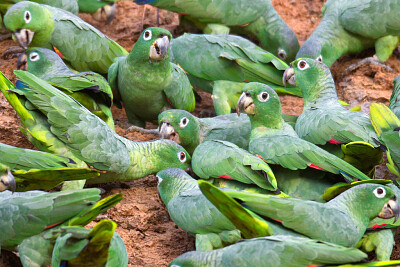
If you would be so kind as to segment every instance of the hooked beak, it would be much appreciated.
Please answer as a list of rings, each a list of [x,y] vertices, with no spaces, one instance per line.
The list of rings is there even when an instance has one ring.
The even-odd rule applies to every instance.
[[[0,179],[0,192],[2,192],[6,190],[10,190],[13,192],[15,192],[16,188],[16,183],[14,177],[10,171],[8,170],[6,170],[3,174]]]
[[[378,215],[378,217],[385,219],[387,219],[395,217],[395,219],[393,223],[396,222],[399,217],[400,211],[400,207],[396,196],[395,196],[386,203],[385,204],[381,211]]]
[[[296,86],[295,75],[295,73],[293,67],[290,67],[286,69],[283,75],[283,84],[286,88],[286,82],[293,86]]]
[[[108,4],[98,9],[92,16],[95,20],[100,21],[101,21],[102,13],[104,12],[106,16],[106,24],[108,24],[114,19],[116,14],[116,10],[115,3],[111,3],[113,4]]]
[[[168,122],[162,122],[161,126],[159,131],[162,139],[169,139],[174,141],[179,144],[180,144],[179,134],[175,131],[174,127]]]
[[[149,57],[153,60],[159,61],[165,58],[168,52],[169,46],[169,37],[165,35],[165,36],[158,38],[153,43],[150,48],[149,55]]]
[[[27,55],[24,53],[23,53],[18,57],[17,63],[17,67],[18,71],[20,69],[26,70],[27,59]]]
[[[254,109],[254,103],[249,93],[245,92],[243,92],[239,99],[237,103],[236,111],[239,117],[241,113],[245,113],[249,115],[253,115],[255,114]]]
[[[14,33],[14,35],[18,42],[20,46],[24,48],[25,49],[27,49],[29,44],[31,43],[35,33],[28,29],[17,29]]]

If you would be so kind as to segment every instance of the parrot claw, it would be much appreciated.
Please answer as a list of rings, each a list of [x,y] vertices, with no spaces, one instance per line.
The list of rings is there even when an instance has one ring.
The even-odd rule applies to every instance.
[[[12,38],[12,33],[10,32],[11,33],[7,33],[5,34],[0,36],[0,41],[7,40]]]
[[[159,133],[158,129],[145,129],[132,124],[128,123],[117,122],[116,124],[120,127],[124,129],[125,129],[125,134],[129,133],[130,132],[139,132],[145,134],[150,134],[154,135],[158,137],[160,136],[160,131]]]
[[[25,49],[24,49],[20,47],[14,46],[15,47],[11,47],[5,51],[3,55],[3,59],[10,59],[15,57],[20,56],[21,53],[25,53]]]
[[[365,58],[357,62],[352,64],[346,68],[342,74],[342,78],[349,76],[351,72],[352,72],[360,67],[364,65],[373,65],[378,66],[388,71],[393,72],[393,69],[390,67],[386,65],[379,60],[375,54],[374,56]]]

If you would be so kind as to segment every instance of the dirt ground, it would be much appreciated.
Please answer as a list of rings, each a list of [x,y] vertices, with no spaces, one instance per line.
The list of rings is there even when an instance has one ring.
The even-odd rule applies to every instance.
[[[171,220],[165,207],[158,196],[156,178],[152,175],[136,181],[124,183],[114,183],[98,186],[105,190],[104,196],[116,193],[123,193],[124,197],[121,203],[107,212],[105,216],[118,224],[117,232],[122,236],[129,254],[129,266],[165,266],[174,258],[187,251],[194,249],[194,238],[178,228]],[[382,102],[387,104],[392,90],[392,79],[400,73],[400,58],[394,54],[386,64],[393,68],[394,72],[388,72],[379,67],[371,66],[361,67],[347,77],[342,77],[343,70],[349,65],[366,56],[373,55],[374,51],[370,50],[359,55],[346,56],[342,57],[331,67],[336,83],[339,97],[352,105],[361,105],[364,112],[368,112],[368,108],[371,102]],[[143,29],[149,26],[156,26],[157,10],[150,6],[138,6],[130,1],[117,2],[117,16],[109,25],[93,20],[90,15],[84,14],[78,15],[83,19],[96,27],[130,51]],[[320,11],[325,1],[319,0],[292,0],[288,1],[272,0],[273,4],[280,15],[296,33],[301,44],[307,39],[320,21]],[[24,148],[33,148],[18,128],[20,124],[17,116],[4,97],[0,94],[0,142]],[[289,96],[281,97],[284,112],[290,114],[300,114],[302,110],[303,100]],[[160,26],[174,32],[179,22],[178,15],[165,11],[160,11]],[[5,60],[0,57],[0,70],[15,82],[12,72],[16,67],[16,59]],[[132,133],[125,135],[125,131],[117,125],[116,129],[119,134],[135,141],[154,140],[155,136]],[[196,111],[212,108],[212,103],[209,95],[202,93],[203,100],[201,104],[196,107]],[[112,108],[115,121],[128,122],[123,111]],[[11,46],[16,45],[12,40],[0,42],[0,55]],[[397,244],[392,255],[392,259],[400,259],[400,248]],[[4,259],[6,254],[2,252],[1,266],[17,266],[16,263],[6,264]],[[380,178],[386,178],[388,174],[383,167],[379,174]],[[147,125],[153,129],[156,125]]]

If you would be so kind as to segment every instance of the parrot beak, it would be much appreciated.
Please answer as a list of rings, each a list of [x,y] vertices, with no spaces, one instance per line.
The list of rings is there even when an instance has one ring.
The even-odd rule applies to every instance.
[[[27,59],[27,55],[24,53],[22,53],[18,58],[17,64],[17,68],[18,70],[21,69],[26,70]]]
[[[239,99],[237,103],[236,111],[239,117],[240,115],[240,113],[245,113],[249,115],[253,115],[255,114],[254,109],[254,104],[253,100],[248,92],[243,92]]]
[[[175,131],[174,127],[168,122],[162,122],[160,129],[160,134],[162,139],[169,139],[174,141],[179,144],[180,144],[179,134]]]
[[[293,67],[290,67],[286,69],[283,75],[283,80],[282,78],[283,84],[286,88],[286,82],[293,86],[296,86],[295,75],[295,73]]]
[[[157,185],[158,187],[163,180],[160,176],[156,175],[156,177],[158,181]]]
[[[386,203],[385,204],[381,211],[378,215],[379,218],[387,219],[395,217],[395,219],[393,223],[396,222],[399,217],[400,211],[400,207],[396,196],[395,196]]]
[[[14,35],[18,42],[20,46],[24,48],[25,49],[27,49],[28,45],[31,43],[35,33],[28,29],[19,29],[14,32]]]
[[[168,52],[169,46],[169,37],[166,35],[156,39],[153,43],[150,48],[149,57],[153,60],[159,61],[164,59],[166,56]]]
[[[16,183],[14,177],[11,172],[7,169],[1,176],[0,181],[0,192],[2,192],[6,190],[10,190],[13,192],[15,192],[16,188]]]

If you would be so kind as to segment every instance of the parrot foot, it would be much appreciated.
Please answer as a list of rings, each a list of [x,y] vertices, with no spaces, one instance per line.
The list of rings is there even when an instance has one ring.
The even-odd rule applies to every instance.
[[[18,56],[18,57],[23,53],[25,52],[25,49],[21,47],[13,46],[6,50],[3,55],[3,59],[10,59]]]
[[[10,32],[8,33],[6,33],[2,35],[0,35],[0,41],[7,40],[7,39],[11,39],[12,37],[12,33]]]
[[[130,132],[139,132],[145,134],[151,134],[156,136],[160,136],[160,131],[159,133],[158,129],[146,129],[133,125],[126,129],[126,134]]]
[[[342,74],[342,78],[350,75],[351,72],[364,65],[373,65],[378,66],[388,71],[393,72],[393,69],[390,67],[381,62],[375,54],[374,56],[365,58],[357,62],[352,64],[346,68]]]

